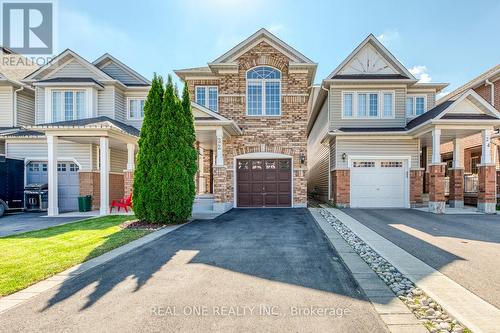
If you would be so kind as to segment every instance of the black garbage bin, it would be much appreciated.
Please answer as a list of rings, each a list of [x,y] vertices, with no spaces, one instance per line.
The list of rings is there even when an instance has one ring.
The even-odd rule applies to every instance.
[[[87,196],[82,196],[78,197],[78,200],[79,212],[86,212],[91,210],[91,195],[85,195]]]

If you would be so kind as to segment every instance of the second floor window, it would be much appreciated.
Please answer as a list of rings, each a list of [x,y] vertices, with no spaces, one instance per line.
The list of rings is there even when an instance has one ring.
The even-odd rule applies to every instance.
[[[218,112],[218,91],[217,86],[196,86],[195,91],[195,99],[197,104],[204,106],[214,112]]]
[[[128,119],[135,120],[142,120],[144,117],[144,111],[145,99],[144,99],[133,98],[129,99],[128,108]]]
[[[256,116],[279,116],[281,113],[281,73],[279,70],[266,66],[254,67],[248,71],[246,76],[247,82],[247,115]]]
[[[342,118],[390,118],[394,117],[394,92],[390,91],[386,92],[343,92],[343,103]]]
[[[408,118],[413,117],[421,115],[425,112],[425,96],[407,96],[406,101],[406,114]]]
[[[78,119],[82,119],[87,117],[86,102],[86,91],[68,90],[62,91],[52,91],[52,121],[66,121]]]

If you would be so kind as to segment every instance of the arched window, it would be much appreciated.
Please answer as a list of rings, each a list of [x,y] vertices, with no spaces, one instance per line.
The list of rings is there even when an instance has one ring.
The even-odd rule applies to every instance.
[[[259,66],[251,69],[247,71],[247,115],[257,116],[261,115],[272,116],[280,115],[281,111],[281,72],[278,70],[271,67],[263,66]]]

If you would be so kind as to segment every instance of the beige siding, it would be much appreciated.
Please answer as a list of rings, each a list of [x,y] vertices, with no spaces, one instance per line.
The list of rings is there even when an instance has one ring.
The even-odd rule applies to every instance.
[[[337,148],[336,143],[336,139],[335,137],[330,139],[330,171],[334,170],[336,167],[336,160]]]
[[[113,78],[120,81],[125,84],[138,84],[143,83],[135,78],[135,77],[116,64],[112,62],[109,63],[100,69]]]
[[[121,150],[111,149],[110,154],[110,171],[113,172],[117,172],[121,173],[126,169],[127,165],[127,152]]]
[[[308,138],[307,154],[308,158],[308,168],[307,179],[308,193],[314,191],[318,193],[320,200],[327,201],[328,199],[328,183],[329,153],[329,149],[327,145],[320,143],[324,136],[328,131],[328,118],[327,103],[324,103],[323,107],[319,114]]]
[[[35,100],[32,94],[21,93],[17,93],[17,125],[22,126],[35,125]]]
[[[115,87],[110,85],[106,85],[104,90],[98,91],[98,116],[106,116],[110,118],[115,119],[115,110],[114,112],[115,104],[114,96],[115,94]]]
[[[398,139],[388,140],[390,139],[380,140],[368,138],[364,139],[341,138],[337,137],[336,144],[336,152],[337,168],[348,168],[348,158],[343,161],[340,155],[345,152],[348,157],[361,157],[359,156],[373,157],[400,156],[402,157],[411,156],[411,168],[418,168],[420,164],[419,161],[419,144],[418,139]]]
[[[122,122],[126,122],[126,99],[125,94],[123,90],[117,88],[116,90],[115,88],[115,118],[118,120]]]
[[[36,87],[35,92],[35,123],[37,124],[41,124],[46,123],[45,118],[45,88],[40,87]]]
[[[91,70],[77,61],[75,60],[71,60],[60,68],[52,73],[47,78],[74,77],[89,77],[97,80],[105,78],[97,73]]]
[[[46,160],[48,155],[47,148],[47,144],[45,139],[31,140],[28,139],[23,142],[19,140],[6,140],[6,156],[14,158],[24,158]],[[58,159],[62,160],[74,158],[80,165],[81,170],[91,170],[90,144],[81,144],[66,142],[61,140],[58,145]]]
[[[367,91],[394,92],[395,118],[385,118],[361,119],[352,118],[350,119],[342,119],[342,91],[357,91],[354,87],[351,89],[346,89],[332,88],[330,92],[330,115],[331,128],[334,129],[344,127],[403,127],[406,125],[405,104],[405,88],[389,89],[379,89],[375,88],[371,89],[359,89],[359,91]],[[379,108],[379,114],[383,111],[381,105]],[[380,102],[383,96],[379,96]]]
[[[0,86],[0,127],[13,127],[13,88],[9,86]]]
[[[436,97],[436,96],[435,92],[426,92],[412,91],[410,88],[407,92],[407,95],[424,95],[426,98],[426,112],[430,110],[435,107]],[[416,117],[408,117],[407,122],[408,122],[415,118]],[[405,111],[406,109],[406,102],[405,103]],[[406,101],[406,97],[405,100]]]

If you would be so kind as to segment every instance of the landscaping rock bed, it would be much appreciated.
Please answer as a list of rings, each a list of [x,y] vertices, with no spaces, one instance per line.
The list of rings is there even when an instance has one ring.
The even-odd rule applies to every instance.
[[[319,209],[320,213],[327,221],[342,237],[351,247],[389,287],[425,326],[431,333],[443,333],[447,332],[460,333],[472,332],[452,317],[435,301],[427,295],[386,260],[376,252],[338,219],[325,209]]]

